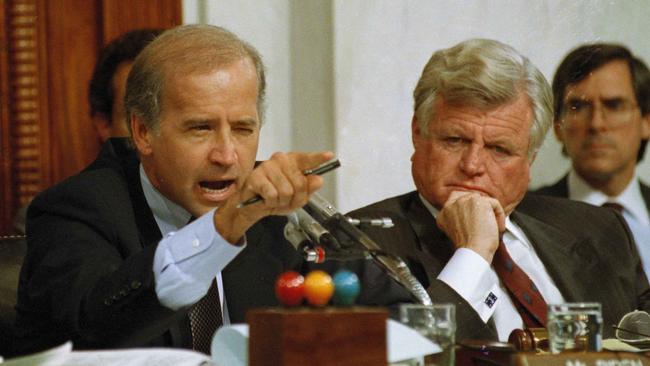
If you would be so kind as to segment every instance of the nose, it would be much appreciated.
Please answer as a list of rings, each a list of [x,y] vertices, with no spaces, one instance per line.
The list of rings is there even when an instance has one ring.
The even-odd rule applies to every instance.
[[[589,127],[591,130],[598,131],[605,129],[607,127],[604,109],[600,106],[595,106],[592,110],[591,117],[589,121]]]
[[[464,150],[461,159],[460,164],[460,168],[467,176],[471,177],[483,174],[485,170],[485,165],[483,152],[483,148],[477,144],[471,144]]]
[[[212,163],[219,165],[226,166],[234,165],[237,159],[237,155],[233,138],[231,134],[227,131],[223,131],[218,133],[213,142],[211,148],[209,158]]]

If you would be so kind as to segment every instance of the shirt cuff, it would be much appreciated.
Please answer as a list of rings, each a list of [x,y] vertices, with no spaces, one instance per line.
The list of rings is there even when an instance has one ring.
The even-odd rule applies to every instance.
[[[244,245],[232,245],[218,234],[213,224],[214,210],[209,212],[176,232],[171,232],[160,241],[155,253],[153,269],[156,282],[156,291],[159,301],[164,305],[174,310],[193,304],[205,295],[212,281],[221,270],[245,248],[245,238]]]
[[[486,324],[498,306],[499,299],[503,299],[505,295],[500,287],[498,278],[491,268],[489,263],[477,253],[467,248],[458,248],[452,257],[440,273],[437,278],[444,282],[457,292],[477,313]]]

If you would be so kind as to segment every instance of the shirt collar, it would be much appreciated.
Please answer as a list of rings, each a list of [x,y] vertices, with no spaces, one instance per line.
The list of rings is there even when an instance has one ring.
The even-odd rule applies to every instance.
[[[506,243],[514,239],[518,239],[526,248],[530,248],[531,246],[526,236],[518,225],[517,225],[511,220],[509,214],[505,221],[506,227],[506,231],[503,238]],[[438,215],[439,211],[420,194],[418,194],[420,199],[424,205],[429,211],[435,219]]]
[[[180,229],[187,224],[192,215],[186,210],[168,199],[153,186],[143,168],[141,163],[139,167],[141,185],[147,202],[164,236],[169,232]]]
[[[576,200],[599,206],[606,202],[615,202],[621,204],[628,213],[636,220],[647,225],[650,224],[647,208],[641,192],[639,179],[636,173],[634,177],[629,183],[627,187],[617,196],[611,197],[600,191],[593,188],[572,169],[569,173],[568,178],[568,190],[570,199]]]

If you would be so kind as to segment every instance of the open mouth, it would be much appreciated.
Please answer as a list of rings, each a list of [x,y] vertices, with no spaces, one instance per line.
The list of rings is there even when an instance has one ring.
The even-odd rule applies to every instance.
[[[212,194],[216,194],[225,193],[235,182],[235,180],[225,180],[221,181],[203,181],[199,182],[199,185],[204,192]]]

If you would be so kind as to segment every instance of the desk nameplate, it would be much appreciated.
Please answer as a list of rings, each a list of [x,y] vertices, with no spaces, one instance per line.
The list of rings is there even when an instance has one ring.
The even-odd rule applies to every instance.
[[[588,352],[586,353],[564,353],[556,355],[546,354],[542,355],[538,355],[530,353],[520,353],[513,356],[513,364],[517,366],[650,366],[650,357],[644,354],[621,352]]]

